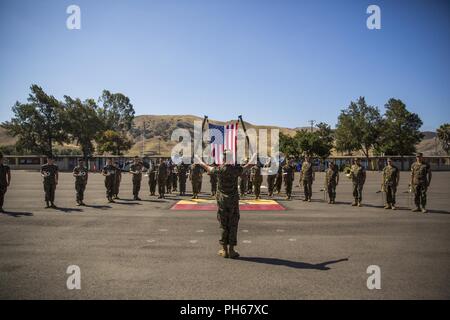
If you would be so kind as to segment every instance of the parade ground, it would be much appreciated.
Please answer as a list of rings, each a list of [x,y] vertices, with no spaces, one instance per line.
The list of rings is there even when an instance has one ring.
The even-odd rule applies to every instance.
[[[304,202],[296,173],[293,201],[286,201],[283,194],[272,198],[283,210],[260,210],[256,207],[241,211],[237,250],[242,256],[236,260],[218,257],[219,227],[215,210],[171,210],[179,201],[191,199],[173,194],[162,200],[149,196],[148,178],[144,176],[140,195],[142,201],[132,201],[131,175],[124,173],[117,203],[107,204],[103,177],[99,174],[90,174],[85,199],[87,206],[77,207],[75,201],[74,179],[70,173],[61,173],[56,192],[56,209],[46,209],[41,178],[37,171],[12,171],[12,183],[6,195],[4,208],[7,212],[0,215],[0,299],[450,299],[450,172],[434,172],[428,195],[428,213],[413,213],[407,207],[411,205],[408,190],[409,172],[402,172],[397,195],[399,211],[384,210],[380,190],[380,172],[369,172],[364,190],[363,207],[352,207],[351,182],[342,173],[335,206],[327,204],[322,191],[324,173],[316,173],[312,203]],[[381,269],[381,289],[369,290],[367,286],[367,268],[374,265]],[[67,267],[77,265],[81,273],[81,289],[69,290],[66,285],[68,277]],[[205,175],[200,198],[209,203],[209,177]],[[262,187],[263,199],[267,199],[267,188]],[[188,182],[188,194],[192,188]]]

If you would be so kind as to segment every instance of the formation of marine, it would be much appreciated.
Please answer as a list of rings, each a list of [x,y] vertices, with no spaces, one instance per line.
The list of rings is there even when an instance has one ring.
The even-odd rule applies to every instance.
[[[158,188],[158,198],[164,199],[166,194],[179,191],[180,196],[186,196],[186,183],[188,179],[192,183],[193,199],[198,199],[202,186],[203,174],[209,174],[212,196],[216,197],[218,208],[217,215],[221,231],[219,255],[225,258],[236,258],[240,255],[235,249],[237,242],[237,233],[239,218],[239,198],[253,194],[256,200],[261,199],[261,187],[263,180],[262,170],[266,170],[268,197],[273,197],[274,193],[279,194],[284,181],[286,200],[292,199],[292,192],[296,169],[294,158],[290,157],[281,161],[275,170],[271,165],[272,159],[268,159],[264,165],[255,153],[251,159],[240,165],[225,162],[220,165],[208,165],[198,158],[196,163],[189,165],[182,161],[176,164],[171,161],[145,162],[138,156],[124,164],[129,167],[128,173],[132,175],[132,191],[134,200],[142,200],[139,196],[143,177],[148,177],[150,196],[155,196]],[[426,213],[427,193],[432,177],[430,165],[424,162],[423,155],[419,153],[411,167],[410,182],[410,191],[414,196],[414,207],[412,211]],[[400,178],[400,172],[391,159],[387,159],[387,163],[382,172],[381,190],[385,204],[384,208],[396,210],[396,193]],[[113,204],[119,197],[120,186],[124,169],[110,157],[101,171],[104,178],[107,200]],[[58,168],[53,157],[48,157],[47,162],[40,169],[45,197],[46,208],[55,208],[55,192],[59,178]],[[352,181],[353,199],[352,206],[362,206],[363,190],[366,179],[366,171],[359,159],[355,158],[351,167],[345,168],[345,175]],[[77,206],[84,206],[84,194],[88,182],[89,172],[83,159],[79,159],[73,170]],[[310,157],[306,155],[301,167],[299,184],[304,190],[304,201],[310,202],[312,197],[312,186],[315,180],[314,168]],[[331,162],[325,172],[323,190],[329,204],[335,204],[337,189],[339,182],[339,171],[336,165]],[[3,212],[4,198],[11,181],[11,170],[4,162],[3,155],[0,153],[0,212]],[[224,157],[229,153],[225,149]]]

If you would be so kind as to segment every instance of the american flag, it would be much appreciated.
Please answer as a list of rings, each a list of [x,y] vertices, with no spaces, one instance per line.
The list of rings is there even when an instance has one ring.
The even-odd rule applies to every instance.
[[[234,164],[236,161],[237,133],[238,123],[232,123],[224,126],[216,125],[212,124],[208,124],[209,134],[211,146],[211,156],[214,160],[216,164],[223,164],[223,152],[225,148],[230,151]]]

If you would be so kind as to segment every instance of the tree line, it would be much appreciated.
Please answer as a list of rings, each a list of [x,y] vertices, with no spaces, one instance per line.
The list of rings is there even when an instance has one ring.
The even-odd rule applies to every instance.
[[[16,102],[12,109],[14,115],[10,121],[3,122],[1,126],[6,129],[9,134],[17,138],[15,149],[17,153],[50,155],[54,155],[54,145],[75,144],[80,148],[83,157],[88,158],[95,153],[110,153],[119,155],[128,150],[132,147],[132,142],[128,136],[128,131],[132,128],[135,112],[129,98],[121,93],[112,93],[105,89],[97,100],[89,99],[82,101],[78,98],[73,98],[69,96],[64,96],[64,100],[60,101],[53,96],[48,94],[39,86],[34,84],[30,88],[31,92],[26,103]]]
[[[296,132],[294,136],[280,134],[280,150],[287,155],[298,157],[305,153],[320,158],[325,159],[330,155],[333,148],[338,152],[349,155],[355,152],[360,152],[368,159],[370,154],[377,155],[402,156],[411,155],[416,152],[416,146],[424,137],[420,130],[423,123],[418,115],[409,111],[404,103],[399,99],[392,98],[384,105],[385,111],[383,115],[377,106],[368,105],[364,97],[360,97],[355,101],[351,101],[348,107],[342,110],[339,115],[337,125],[333,131],[327,123],[319,123],[313,131],[304,129]],[[443,124],[437,131],[437,135],[445,152],[450,153],[450,124]]]

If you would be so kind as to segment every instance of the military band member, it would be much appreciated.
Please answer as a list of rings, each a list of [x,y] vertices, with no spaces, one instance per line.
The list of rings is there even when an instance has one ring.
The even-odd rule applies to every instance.
[[[139,197],[139,193],[141,186],[142,177],[142,173],[144,170],[144,166],[142,161],[137,155],[134,159],[133,163],[131,164],[129,172],[132,174],[133,194],[134,200],[141,200]]]
[[[313,167],[310,156],[307,155],[302,165],[300,175],[300,185],[303,185],[305,199],[302,201],[306,201],[311,202],[312,192],[312,185],[315,178],[315,174],[313,168]]]
[[[223,164],[216,167],[209,166],[200,159],[196,157],[202,168],[208,173],[217,175],[218,187],[216,196],[218,208],[217,217],[220,224],[221,236],[219,242],[222,246],[218,253],[221,257],[234,259],[240,256],[234,249],[237,244],[237,235],[239,219],[240,219],[239,204],[238,179],[244,170],[252,166],[252,161],[256,160],[256,153],[250,162],[244,166],[236,165],[230,161]],[[229,152],[228,150],[224,150],[224,160]]]
[[[172,189],[173,183],[172,184],[173,170],[173,166],[170,160],[166,162],[167,166],[166,191],[169,195],[170,194],[172,193]]]
[[[122,176],[122,171],[120,165],[118,161],[114,162],[115,169],[115,177],[113,195],[113,199],[119,199],[119,195],[120,187]]]
[[[150,162],[149,170],[148,174],[149,180],[148,179],[150,194],[150,196],[154,196],[156,191],[157,179],[157,166]]]
[[[165,191],[167,179],[167,172],[168,174],[167,166],[166,162],[162,160],[161,159],[158,168],[157,180],[158,182],[158,192],[159,194],[158,199],[162,199],[165,198]]]
[[[389,209],[396,210],[395,204],[396,202],[396,192],[399,181],[400,174],[398,168],[393,164],[392,159],[388,158],[387,161],[387,165],[384,167],[382,175],[382,192],[385,192],[386,201],[384,209]]]
[[[336,166],[333,161],[329,163],[329,167],[325,172],[325,189],[328,194],[329,199],[328,203],[331,204],[335,204],[336,194],[336,188],[339,182],[339,173]]]
[[[177,175],[178,175],[177,167],[173,162],[172,165],[172,189],[175,193],[177,191],[178,179]]]
[[[78,206],[85,205],[83,201],[84,199],[84,194],[88,180],[88,170],[85,166],[85,164],[84,160],[80,158],[78,161],[78,165],[73,169],[73,175],[75,179],[76,201]]]
[[[4,202],[4,197],[10,184],[11,180],[11,174],[9,166],[4,164],[4,160],[3,155],[4,154],[0,153],[0,212],[5,212],[3,208]]]
[[[239,188],[241,197],[245,196],[248,190],[249,176],[249,171],[248,169],[244,169],[241,174],[239,178]],[[245,166],[248,162],[246,158],[243,162],[242,166]]]
[[[273,160],[269,160],[267,164],[266,163],[266,168],[268,168],[267,180],[268,190],[268,195],[269,197],[273,197],[273,195],[275,187],[275,183],[277,174],[277,170],[274,170],[271,166],[272,162],[271,161]]]
[[[282,163],[279,163],[277,174],[276,173],[275,186],[274,191],[278,194],[280,194],[282,186],[283,178],[283,171],[282,167],[283,167]]]
[[[293,159],[292,157],[288,159],[290,160],[286,160],[284,165],[282,167],[282,173],[285,186],[286,195],[286,199],[289,200],[292,198],[292,190],[295,172],[295,167],[293,163]]]
[[[178,176],[179,182],[179,194],[180,196],[184,196],[186,193],[186,182],[188,174],[189,169],[188,165],[183,162],[185,161],[181,161],[181,162],[177,167]]]
[[[211,196],[215,196],[217,191],[217,176],[214,174],[208,174],[210,177],[211,192]],[[214,167],[217,167],[216,163],[215,162],[210,166]]]
[[[102,174],[105,178],[106,195],[109,203],[114,203],[113,197],[115,189],[116,176],[118,169],[113,165],[113,161],[112,158],[108,158],[106,164],[102,170]]]
[[[55,203],[54,205],[56,185],[58,184],[58,176],[59,178],[58,170],[58,166],[54,164],[54,160],[55,160],[53,156],[49,156],[47,159],[47,163],[41,166],[40,172],[43,179],[43,183],[45,195],[46,208],[56,208]]]
[[[424,162],[422,153],[418,153],[416,156],[416,162],[412,164],[411,169],[411,180],[410,184],[413,192],[414,192],[414,196],[415,208],[411,211],[416,212],[422,211],[424,213],[428,212],[426,209],[427,197],[427,190],[430,184],[432,177],[431,169],[429,164]]]
[[[192,182],[193,195],[192,199],[198,199],[198,196],[201,191],[202,181],[203,169],[198,163],[194,163],[191,167],[190,175],[190,179]]]
[[[260,199],[260,191],[263,178],[261,172],[261,168],[259,164],[259,163],[257,164],[251,168],[250,172],[251,174],[251,179],[253,183],[255,197],[256,201],[258,199]]]
[[[351,206],[357,206],[361,207],[362,205],[362,194],[363,188],[366,178],[366,172],[364,168],[361,164],[361,160],[359,158],[355,158],[354,163],[351,167],[350,172],[350,177],[352,181],[353,187],[353,193],[354,201]]]

